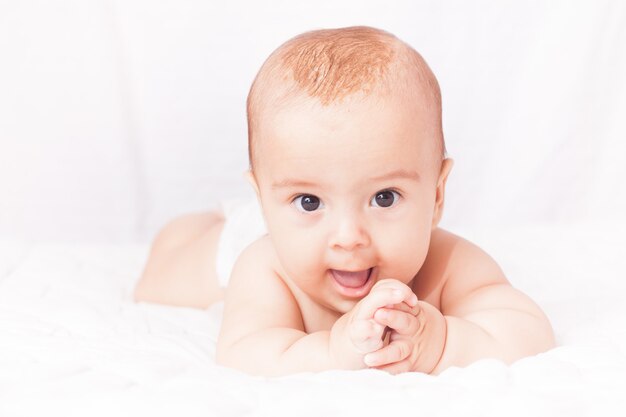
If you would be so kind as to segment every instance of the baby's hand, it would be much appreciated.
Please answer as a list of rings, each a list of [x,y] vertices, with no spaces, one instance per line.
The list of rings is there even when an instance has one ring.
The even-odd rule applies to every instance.
[[[378,323],[373,317],[378,309],[387,306],[392,307],[405,302],[408,308],[417,304],[417,298],[406,284],[394,279],[386,279],[377,282],[368,295],[359,301],[350,312],[341,317],[331,331],[331,353],[336,357],[342,368],[347,367],[351,368],[355,367],[360,368],[364,367],[363,358],[365,354],[379,350],[383,347],[386,325]]]
[[[437,308],[426,302],[420,301],[410,309],[394,307],[390,308],[380,308],[375,315],[375,319],[379,326],[388,326],[391,330],[390,343],[375,352],[367,354],[364,359],[365,363],[371,367],[383,370],[393,374],[410,371],[431,372],[436,366],[444,349],[446,336],[446,322],[442,314]]]
[[[356,349],[361,353],[370,353],[383,347],[384,331],[387,325],[377,322],[374,318],[375,313],[381,308],[386,306],[391,307],[397,304],[412,306],[417,304],[417,297],[407,285],[395,279],[387,279],[377,282],[368,295],[363,298],[353,309],[352,319],[348,328],[351,341]]]

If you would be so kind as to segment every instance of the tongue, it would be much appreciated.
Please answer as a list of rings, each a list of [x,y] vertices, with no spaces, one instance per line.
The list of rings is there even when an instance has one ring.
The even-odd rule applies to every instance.
[[[363,286],[367,281],[370,269],[367,270],[352,272],[345,271],[331,270],[334,277],[337,282],[343,286],[347,287],[356,288]]]

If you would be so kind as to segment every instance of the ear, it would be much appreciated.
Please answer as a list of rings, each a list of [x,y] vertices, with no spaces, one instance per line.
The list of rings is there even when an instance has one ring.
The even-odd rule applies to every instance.
[[[253,172],[250,170],[245,170],[244,175],[245,179],[251,184],[256,194],[258,199],[260,200],[260,194],[258,184]]]
[[[437,182],[436,195],[434,211],[432,224],[432,228],[435,228],[438,224],[441,218],[443,213],[445,192],[445,188],[448,176],[452,168],[454,162],[451,158],[447,158],[443,160],[439,176]]]

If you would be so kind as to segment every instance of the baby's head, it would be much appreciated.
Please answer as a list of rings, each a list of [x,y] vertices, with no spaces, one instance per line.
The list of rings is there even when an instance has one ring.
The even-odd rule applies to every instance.
[[[445,146],[441,124],[441,96],[438,82],[423,58],[411,47],[390,33],[374,28],[361,26],[336,29],[310,31],[297,36],[284,43],[271,54],[260,69],[249,92],[247,103],[248,141],[250,168],[254,172],[262,146],[263,133],[272,127],[273,117],[277,111],[297,104],[325,108],[342,104],[349,106],[350,101],[372,100],[381,106],[384,99],[389,99],[413,106],[413,117],[419,117],[425,124],[419,133],[428,133],[427,137],[420,137],[436,147],[431,162],[440,163],[445,157]]]
[[[247,176],[258,194],[269,233],[284,271],[298,286],[316,301],[336,311],[345,312],[367,293],[374,279],[393,278],[409,283],[423,264],[428,248],[431,232],[442,215],[445,183],[453,162],[446,158],[441,122],[441,98],[438,83],[422,57],[408,45],[387,32],[368,27],[352,27],[308,32],[283,43],[264,63],[252,85],[247,102],[250,169]],[[333,280],[331,270],[361,271],[371,269],[371,278],[360,288],[346,289]],[[353,274],[351,285],[357,285],[366,274]]]

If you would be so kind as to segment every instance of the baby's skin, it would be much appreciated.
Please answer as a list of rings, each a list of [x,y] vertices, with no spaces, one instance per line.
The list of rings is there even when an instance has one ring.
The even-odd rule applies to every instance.
[[[421,75],[397,81],[394,87],[351,91],[339,99],[323,96],[342,82],[331,80],[328,89],[318,86],[311,90],[299,84],[279,96],[287,75],[268,85],[274,100],[249,98],[249,116],[256,118],[254,105],[272,109],[251,123],[251,167],[246,174],[262,209],[268,233],[248,246],[237,259],[225,291],[219,288],[215,270],[215,253],[223,221],[218,213],[188,216],[166,226],[156,238],[145,269],[135,291],[136,300],[202,307],[224,299],[224,314],[216,349],[216,363],[252,374],[272,376],[313,371],[374,368],[395,374],[402,372],[439,373],[452,366],[464,366],[483,358],[497,358],[507,363],[548,350],[555,345],[552,328],[545,314],[529,297],[513,287],[493,258],[474,244],[438,226],[443,213],[445,188],[454,161],[443,156],[440,108],[427,98],[439,97],[437,82],[424,62],[403,72],[399,66],[392,74],[408,74],[419,69]],[[293,70],[295,83],[321,82],[306,72],[321,67],[299,54],[286,54],[281,65],[304,65]],[[336,62],[350,62],[349,70],[362,65],[366,70],[392,54],[375,55],[385,48],[379,44],[369,52]],[[372,32],[368,29],[349,29],[348,42],[361,35],[366,45]],[[312,37],[313,59],[327,57],[315,49],[325,34]],[[340,77],[341,67],[332,66],[328,76]]]

